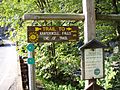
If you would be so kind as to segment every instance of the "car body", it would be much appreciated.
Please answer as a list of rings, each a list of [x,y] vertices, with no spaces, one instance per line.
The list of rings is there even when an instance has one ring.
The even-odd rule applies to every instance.
[[[3,40],[0,36],[0,45],[4,45]]]

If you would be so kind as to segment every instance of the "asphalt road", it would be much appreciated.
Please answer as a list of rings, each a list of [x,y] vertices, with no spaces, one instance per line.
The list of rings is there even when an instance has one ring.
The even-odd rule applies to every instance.
[[[5,45],[4,46],[0,46],[0,90],[11,90],[9,88],[13,85],[18,75],[17,59],[17,54],[15,45],[9,44],[11,43],[7,40],[3,42],[5,42]]]

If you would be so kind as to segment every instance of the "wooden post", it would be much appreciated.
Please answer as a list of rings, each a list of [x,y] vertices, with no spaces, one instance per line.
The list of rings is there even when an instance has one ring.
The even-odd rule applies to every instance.
[[[29,14],[25,14],[23,18],[25,20],[84,20],[84,15],[82,14],[78,14],[64,13],[27,13]]]
[[[95,11],[94,4],[94,0],[83,0],[83,15],[85,16],[84,25],[84,43],[86,43],[90,40],[95,38],[96,37],[95,33],[96,35],[95,31],[96,27],[95,20]],[[87,88],[89,84],[94,80],[92,78],[91,80],[87,80],[85,83],[85,88]],[[96,81],[95,79],[94,81]]]
[[[95,36],[95,26],[96,28],[95,19],[95,13],[94,4],[94,0],[83,0],[83,15],[85,16],[84,27],[84,43],[86,43],[90,40],[95,38],[96,34]]]

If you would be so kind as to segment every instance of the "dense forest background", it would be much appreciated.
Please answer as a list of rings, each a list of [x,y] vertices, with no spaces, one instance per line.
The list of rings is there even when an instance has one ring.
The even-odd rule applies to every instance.
[[[46,90],[83,90],[84,86],[84,81],[80,79],[80,64],[81,60],[79,48],[83,44],[84,38],[83,34],[84,24],[83,26],[84,21],[65,21],[61,20],[57,21],[25,21],[22,18],[25,13],[82,13],[82,0],[3,0],[0,4],[0,26],[3,27],[7,26],[9,31],[5,32],[13,42],[17,42],[18,44],[17,48],[19,56],[27,57],[27,51],[26,46],[28,45],[26,35],[27,37],[27,26],[74,26],[79,26],[79,41],[77,42],[71,42],[57,43],[59,42],[51,43],[39,43],[35,44],[35,48],[36,76],[36,82],[40,84],[41,86],[46,88]],[[107,21],[97,20],[96,23],[96,39],[102,42],[108,47],[105,51],[105,78],[98,80],[97,81],[98,84],[102,86],[107,90],[119,90],[120,88],[120,21],[116,21],[108,20]],[[120,1],[118,0],[95,0],[95,10],[96,14],[119,14],[120,10]]]

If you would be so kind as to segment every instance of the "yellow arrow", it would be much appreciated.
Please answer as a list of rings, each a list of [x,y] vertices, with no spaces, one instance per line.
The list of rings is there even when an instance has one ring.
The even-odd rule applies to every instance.
[[[69,27],[65,29],[69,31],[73,29]]]
[[[43,28],[36,27],[35,26],[35,31],[43,30],[41,29]]]

